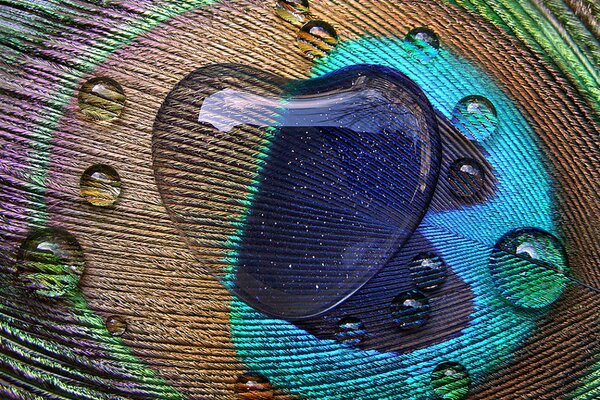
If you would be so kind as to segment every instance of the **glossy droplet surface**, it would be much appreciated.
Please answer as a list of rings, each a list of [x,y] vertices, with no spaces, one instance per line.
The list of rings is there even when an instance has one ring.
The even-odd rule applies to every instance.
[[[496,109],[490,101],[484,97],[475,95],[473,96],[467,96],[458,102],[453,111],[452,118],[452,122],[456,128],[460,130],[468,139],[479,141],[484,140],[497,130],[498,120]]]
[[[418,289],[423,290],[433,290],[443,284],[447,276],[447,266],[442,258],[432,253],[423,253],[416,256],[409,264],[409,270],[413,281]]]
[[[239,376],[237,383],[235,385],[235,391],[239,400],[268,400],[273,398],[273,390],[269,381],[266,377],[261,374],[252,372],[248,372]]]
[[[127,324],[126,320],[122,317],[118,316],[109,316],[106,320],[106,327],[109,333],[114,336],[122,336],[127,329]]]
[[[413,29],[406,34],[405,41],[410,45],[406,47],[410,53],[421,62],[426,62],[430,61],[438,54],[440,45],[439,37],[431,29],[424,27],[419,27]]]
[[[485,177],[483,169],[477,161],[465,158],[461,158],[450,165],[448,172],[448,180],[449,186],[455,196],[462,198],[472,198],[481,193],[484,186],[484,181]]]
[[[308,19],[309,13],[309,0],[276,0],[275,10],[276,14],[281,18],[295,25],[299,26],[303,24]]]
[[[429,301],[425,295],[419,291],[415,290],[411,290],[400,294],[393,299],[390,308],[391,316],[397,327],[403,330],[408,330],[420,327],[425,324],[429,317],[430,309]]]
[[[324,21],[318,20],[312,20],[303,25],[298,32],[297,43],[300,48],[308,58],[324,57],[335,47],[338,42],[338,36],[334,27],[330,24]]]
[[[453,362],[446,362],[438,365],[431,373],[431,384],[435,394],[438,399],[451,400],[460,400],[465,398],[469,394],[470,378],[468,371],[460,364]]]
[[[364,326],[363,322],[359,319],[354,317],[345,317],[339,321],[336,334],[336,338],[339,342],[350,345],[355,345],[360,343],[364,340],[366,332]]]
[[[121,180],[116,170],[108,165],[100,164],[96,164],[86,169],[82,175],[80,181],[80,193],[83,198],[92,205],[102,207],[107,207],[113,205],[119,197],[121,192]]]
[[[78,99],[79,108],[85,116],[98,121],[109,121],[119,118],[124,108],[126,97],[123,89],[119,83],[112,79],[107,77],[97,77],[89,80],[82,85],[79,92]]]
[[[560,297],[567,286],[568,280],[567,276],[568,268],[565,252],[560,242],[552,235],[544,231],[534,228],[522,228],[510,232],[500,239],[494,248],[490,257],[490,270],[496,287],[507,300],[518,306],[526,308],[541,308],[550,305]]]
[[[35,231],[24,240],[19,250],[17,272],[20,285],[40,295],[48,297],[60,297],[76,290],[79,281],[84,269],[84,259],[83,252],[76,238],[64,229],[56,228],[48,228]]]

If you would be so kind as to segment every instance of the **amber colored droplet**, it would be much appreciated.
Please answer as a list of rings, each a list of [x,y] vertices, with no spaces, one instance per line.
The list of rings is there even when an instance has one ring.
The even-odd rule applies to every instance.
[[[84,83],[80,89],[78,99],[79,106],[81,111],[85,116],[98,121],[109,121],[119,118],[124,108],[126,97],[123,89],[120,84],[111,78],[103,77],[99,77],[91,79]]]
[[[311,59],[325,56],[338,44],[338,36],[333,26],[324,21],[318,20],[312,20],[303,25],[299,30],[297,40],[298,45],[307,57]]]
[[[240,400],[269,400],[273,398],[273,389],[268,379],[262,374],[251,372],[240,375],[235,385],[235,392]]]
[[[123,317],[117,316],[111,316],[106,319],[106,327],[109,333],[114,336],[122,336],[127,329],[127,323]]]
[[[113,205],[117,200],[121,192],[121,180],[116,170],[108,165],[100,164],[96,164],[85,170],[80,179],[80,192],[82,197],[89,203],[94,206],[105,207]]]
[[[297,26],[301,26],[308,19],[309,15],[309,4],[308,0],[277,0],[275,7],[276,14],[281,18]]]

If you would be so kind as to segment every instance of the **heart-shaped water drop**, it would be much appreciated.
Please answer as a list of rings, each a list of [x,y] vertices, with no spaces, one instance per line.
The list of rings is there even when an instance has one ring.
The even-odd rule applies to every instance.
[[[159,112],[154,125],[153,150],[155,175],[163,201],[200,262],[209,267],[231,290],[257,309],[285,319],[298,319],[319,314],[337,305],[361,287],[398,251],[414,231],[425,213],[434,191],[440,164],[440,140],[433,110],[422,91],[403,74],[385,67],[366,65],[348,67],[319,78],[302,81],[291,81],[247,66],[226,64],[201,68],[182,80],[169,94]]]

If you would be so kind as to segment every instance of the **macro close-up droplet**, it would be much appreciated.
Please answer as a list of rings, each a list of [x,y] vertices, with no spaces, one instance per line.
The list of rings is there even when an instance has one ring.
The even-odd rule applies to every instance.
[[[438,365],[431,373],[431,384],[436,398],[442,400],[462,400],[469,394],[470,378],[468,371],[461,364],[453,362],[446,362]]]
[[[308,58],[312,59],[326,56],[338,43],[338,36],[335,29],[330,23],[320,20],[311,20],[303,25],[298,32],[297,42],[299,47]]]
[[[450,165],[448,172],[448,180],[449,186],[455,196],[459,198],[467,199],[472,198],[480,194],[483,189],[485,181],[485,174],[480,164],[474,160],[466,158],[461,158]]]
[[[309,0],[277,0],[275,7],[276,14],[281,18],[297,26],[301,26],[308,19],[309,15]]]
[[[93,206],[104,207],[112,206],[118,199],[121,193],[121,188],[122,184],[119,175],[115,169],[107,165],[101,164],[95,164],[85,170],[80,179],[80,193],[83,199]]]
[[[127,323],[125,319],[120,316],[109,316],[106,320],[106,327],[108,332],[113,336],[122,336],[127,329]]]
[[[482,96],[472,95],[461,99],[456,105],[453,111],[451,120],[455,127],[461,131],[469,140],[480,141],[484,140],[494,133],[497,129],[499,121],[495,107],[489,100]]]
[[[73,292],[77,289],[79,280],[84,271],[84,259],[83,252],[76,238],[64,229],[58,228],[45,228],[33,232],[24,240],[18,252],[17,263],[18,284],[23,287],[39,295],[47,297],[61,297]]]
[[[516,306],[535,309],[546,307],[558,300],[567,286],[569,279],[567,275],[569,271],[565,252],[559,240],[549,233],[536,228],[520,228],[508,233],[498,241],[491,254],[489,264],[495,286],[503,297]]]
[[[355,345],[361,343],[365,338],[366,333],[363,322],[359,319],[354,317],[346,317],[341,319],[338,323],[336,335],[336,339],[340,342],[349,345]]]
[[[79,91],[78,102],[80,110],[86,117],[99,121],[107,121],[114,120],[120,117],[124,109],[126,97],[122,86],[116,81],[107,77],[97,77],[89,80],[82,85]]]
[[[421,62],[427,62],[432,60],[439,52],[440,43],[438,35],[432,30],[426,27],[417,27],[408,32],[404,40],[409,44],[408,49],[409,53],[410,53]]]
[[[421,290],[432,290],[437,288],[446,281],[447,273],[447,266],[442,258],[432,253],[421,253],[414,258],[410,263],[409,268],[412,279],[414,282],[416,287]]]
[[[273,398],[273,389],[268,379],[260,373],[249,372],[240,375],[235,385],[235,392],[237,395],[239,400],[269,400]]]
[[[410,290],[396,296],[392,301],[390,308],[391,315],[394,322],[399,329],[406,330],[414,329],[420,327],[426,323],[429,318],[430,307],[428,298],[422,293],[416,290]]]

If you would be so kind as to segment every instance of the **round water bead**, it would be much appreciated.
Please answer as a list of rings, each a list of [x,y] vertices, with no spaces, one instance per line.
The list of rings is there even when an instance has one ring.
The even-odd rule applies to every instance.
[[[100,164],[96,164],[86,169],[82,175],[80,181],[80,192],[82,197],[91,205],[105,207],[113,205],[117,200],[121,192],[121,180],[116,170],[108,165]]]
[[[82,85],[79,92],[78,101],[81,112],[86,116],[92,119],[100,121],[109,121],[119,118],[124,108],[126,97],[123,89],[120,84],[111,78],[103,77],[97,77],[89,80]]]
[[[435,394],[439,399],[458,400],[465,398],[469,392],[470,378],[468,371],[460,364],[453,362],[446,362],[438,365],[431,373],[431,383]]]
[[[471,198],[479,194],[483,190],[485,174],[480,164],[476,160],[465,158],[457,159],[449,168],[448,175],[448,180],[450,188],[455,195],[460,198]]]
[[[417,288],[424,290],[431,290],[436,288],[446,280],[447,274],[447,266],[442,258],[432,253],[422,253],[418,255],[410,262],[409,267],[410,274]]]
[[[486,98],[481,96],[473,95],[464,98],[458,102],[453,111],[452,118],[452,122],[456,128],[460,130],[468,139],[480,141],[485,139],[496,131],[498,124],[498,119],[496,110],[492,103]]]
[[[84,259],[83,252],[76,238],[64,229],[56,228],[48,228],[35,231],[26,238],[19,249],[17,272],[20,284],[27,289],[33,290],[36,294],[48,297],[61,297],[76,289],[80,278],[84,270]]]
[[[400,329],[407,330],[419,327],[425,324],[429,316],[430,308],[429,302],[426,296],[418,290],[411,290],[400,294],[393,299],[390,308],[391,314],[394,321]]]
[[[249,372],[240,375],[235,385],[235,391],[238,395],[238,399],[243,400],[268,400],[273,398],[273,389],[268,379],[260,373]]]
[[[440,45],[439,37],[431,29],[424,27],[419,27],[413,29],[406,34],[405,41],[409,44],[408,51],[420,61],[425,62],[429,61],[438,54]]]
[[[276,14],[281,18],[295,25],[299,26],[303,24],[307,19],[309,15],[309,4],[308,0],[277,0],[275,7]]]
[[[341,319],[338,323],[338,327],[336,335],[336,338],[339,342],[350,345],[355,345],[360,343],[364,340],[365,336],[365,331],[363,322],[357,318],[353,317],[346,317]]]
[[[113,336],[122,336],[127,329],[127,323],[123,317],[117,316],[109,316],[106,320],[106,327],[109,333]]]
[[[559,241],[553,235],[536,228],[521,228],[508,233],[499,240],[492,251],[489,264],[495,286],[506,299],[515,305],[526,308],[543,308],[553,303],[561,296],[567,285],[568,280],[566,276],[568,269],[565,251]]]
[[[338,36],[333,26],[324,21],[318,20],[311,20],[301,27],[298,33],[297,42],[300,48],[308,58],[324,57],[333,49],[338,42]]]

